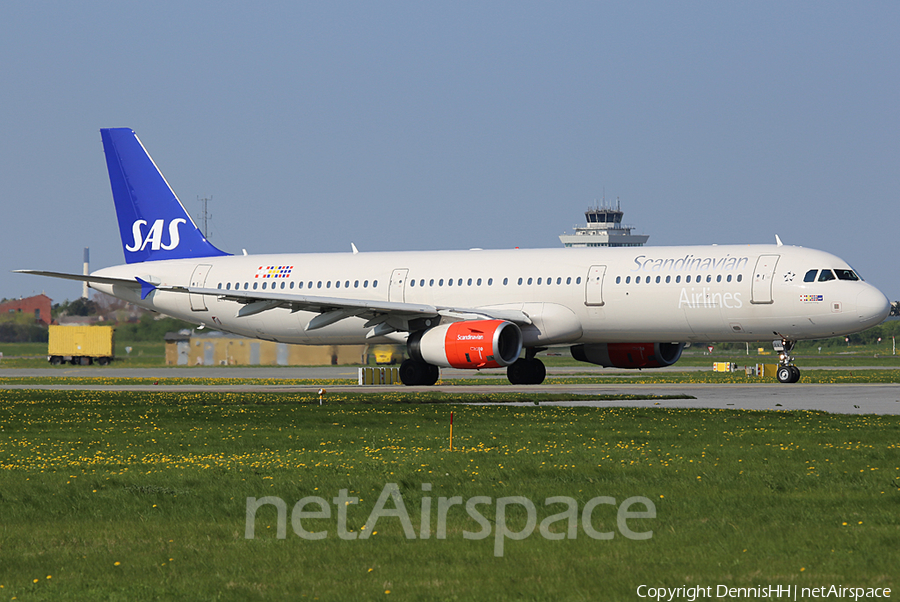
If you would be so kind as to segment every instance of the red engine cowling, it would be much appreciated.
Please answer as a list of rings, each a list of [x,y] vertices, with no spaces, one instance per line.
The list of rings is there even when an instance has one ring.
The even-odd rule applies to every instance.
[[[630,369],[662,367],[672,365],[679,359],[685,344],[681,343],[605,343],[599,344],[578,345],[571,347],[572,355],[576,360],[595,364],[606,367],[613,367]]]
[[[518,360],[522,346],[522,333],[514,323],[500,320],[479,320],[455,322],[411,334],[408,340],[408,346],[411,357],[438,366],[460,368],[491,368],[507,366]]]

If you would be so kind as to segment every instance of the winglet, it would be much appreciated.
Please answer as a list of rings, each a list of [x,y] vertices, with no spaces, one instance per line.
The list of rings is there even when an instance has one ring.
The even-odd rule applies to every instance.
[[[153,291],[157,289],[157,286],[138,277],[135,277],[135,280],[140,283],[141,287],[141,300],[143,300]]]

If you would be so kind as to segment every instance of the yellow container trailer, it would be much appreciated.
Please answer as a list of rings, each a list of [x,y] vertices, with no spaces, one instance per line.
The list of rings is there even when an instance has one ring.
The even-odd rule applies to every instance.
[[[48,361],[55,366],[65,362],[75,365],[89,365],[95,362],[101,365],[107,365],[114,357],[114,328],[110,326],[66,326],[50,325],[49,330],[49,338]]]

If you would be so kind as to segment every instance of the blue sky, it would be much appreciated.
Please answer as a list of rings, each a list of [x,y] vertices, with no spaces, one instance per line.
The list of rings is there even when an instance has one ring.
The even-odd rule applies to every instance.
[[[284,3],[192,2],[127,3],[6,2],[0,8],[2,66],[0,164],[4,208],[0,231],[0,298],[45,292],[56,301],[80,296],[79,284],[12,274],[17,267],[81,272],[82,248],[91,247],[93,269],[123,262],[98,128],[133,127],[195,220],[200,212],[198,197],[211,196],[210,240],[231,252],[348,252],[352,241],[362,250],[558,247],[558,235],[583,221],[583,211],[602,197],[621,200],[626,220],[657,245],[772,242],[776,233],[787,243],[827,250],[846,259],[892,299],[900,299],[897,208],[900,191],[900,5],[896,2],[622,2]]]

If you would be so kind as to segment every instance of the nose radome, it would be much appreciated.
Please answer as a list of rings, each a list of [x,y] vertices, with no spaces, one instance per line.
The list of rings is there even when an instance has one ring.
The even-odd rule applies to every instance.
[[[868,286],[858,294],[856,305],[860,322],[869,325],[875,325],[881,323],[888,315],[890,311],[890,302],[882,293],[873,287]]]

